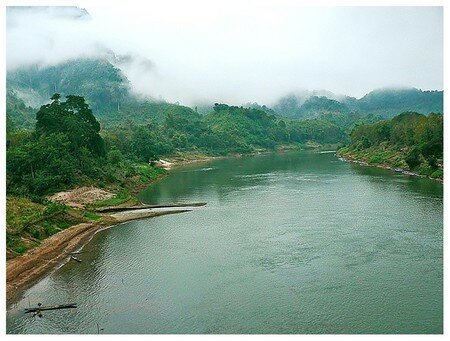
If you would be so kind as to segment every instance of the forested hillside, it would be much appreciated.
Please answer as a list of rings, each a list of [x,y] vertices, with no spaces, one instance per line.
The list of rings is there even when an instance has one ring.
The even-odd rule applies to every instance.
[[[26,105],[22,99],[18,98],[15,92],[10,90],[6,94],[6,111],[7,127],[7,131],[11,131],[17,128],[25,128],[29,129],[34,127],[35,123],[35,114],[36,110],[31,107]]]
[[[427,116],[413,112],[407,112],[399,115],[390,120],[383,121],[368,125],[360,125],[355,127],[351,133],[351,145],[339,149],[338,153],[346,158],[364,161],[370,164],[383,165],[402,168],[436,178],[443,178],[443,116],[439,114],[431,114]]]
[[[430,113],[443,113],[443,91],[424,91],[413,88],[408,89],[386,89],[374,90],[355,102],[348,105],[362,112],[382,115],[384,117],[390,118],[396,115],[400,112],[404,112],[408,111],[415,112],[426,115]]]
[[[323,114],[357,114],[361,116],[373,115],[383,118],[390,118],[402,112],[412,111],[427,115],[432,112],[437,113],[443,113],[443,91],[424,91],[413,88],[407,88],[405,89],[386,89],[374,90],[363,97],[359,99],[353,97],[343,96],[302,96],[290,95],[282,98],[273,105],[273,108],[277,114],[292,118],[304,118],[317,117]]]
[[[117,195],[108,204],[133,201],[132,191],[165,174],[165,170],[155,166],[155,161],[164,158],[192,158],[240,154],[288,148],[303,148],[308,146],[350,144],[339,151],[342,155],[376,164],[388,164],[440,178],[442,174],[442,115],[432,114],[428,116],[416,113],[403,114],[389,121],[380,121],[397,110],[414,105],[419,110],[442,109],[442,92],[400,92],[394,96],[392,91],[371,93],[360,100],[326,93],[312,93],[303,98],[288,95],[272,108],[256,103],[249,103],[244,106],[233,106],[221,103],[204,104],[191,108],[177,104],[136,97],[130,90],[130,84],[120,70],[107,61],[86,59],[68,62],[46,68],[32,67],[8,73],[6,104],[6,153],[7,207],[8,211],[7,246],[15,255],[22,253],[31,246],[23,243],[23,235],[35,241],[43,239],[73,224],[98,217],[87,211],[74,211],[66,206],[50,203],[46,198],[55,192],[88,185],[108,189]]]
[[[85,97],[92,109],[100,116],[117,111],[118,107],[122,102],[127,100],[129,96],[129,83],[125,76],[122,75],[121,71],[106,60],[90,59],[81,59],[77,60],[72,60],[52,66],[45,67],[33,66],[20,68],[14,71],[7,73],[7,88],[15,91],[17,95],[34,108],[38,108],[42,105],[48,102],[49,98],[55,93],[59,93],[63,96],[76,94]]]
[[[356,126],[352,133],[352,148],[354,149],[358,132],[394,112],[399,113],[401,108],[413,107],[423,111],[442,111],[442,91],[426,92],[415,89],[374,91],[359,100],[326,92],[305,92],[304,97],[288,96],[282,99],[272,108],[252,102],[244,106],[230,106],[225,104],[205,105],[200,110],[166,102],[140,99],[131,94],[129,82],[119,69],[106,60],[83,59],[71,61],[48,67],[31,67],[19,69],[7,75],[7,100],[6,105],[7,125],[8,191],[21,194],[41,195],[83,183],[105,183],[123,182],[124,177],[112,169],[129,169],[124,173],[133,174],[133,164],[146,164],[150,161],[185,153],[199,153],[203,155],[224,155],[274,149],[288,145],[348,143],[350,131]],[[95,154],[84,145],[77,144],[67,127],[71,125],[73,131],[78,131],[76,116],[70,115],[55,116],[59,109],[64,114],[69,106],[74,105],[84,108],[80,112],[90,112],[83,117],[94,125],[102,145]],[[387,123],[383,121],[374,126],[383,128]],[[405,122],[415,122],[414,116],[408,117]],[[41,113],[52,110],[49,118]],[[52,126],[52,132],[44,130]]]
[[[191,108],[153,99],[144,100],[136,97],[130,90],[130,83],[118,67],[103,59],[79,59],[65,62],[57,65],[46,67],[35,66],[18,69],[7,74],[7,108],[10,113],[9,118],[17,127],[31,128],[34,123],[33,113],[26,108],[31,107],[36,109],[48,102],[53,93],[59,93],[63,96],[74,94],[84,97],[102,126],[112,126],[127,122],[142,124],[164,121],[168,113],[188,115],[207,114],[213,111],[213,104],[204,104]],[[337,125],[348,132],[357,123],[369,123],[394,116],[401,112],[413,111],[428,115],[430,112],[443,113],[443,91],[424,91],[412,89],[393,89],[375,90],[360,99],[346,96],[340,96],[324,91],[314,91],[283,97],[270,107],[256,103],[247,103],[244,107],[258,109],[270,115],[276,115],[291,119],[316,119]],[[23,102],[22,109],[16,103]]]

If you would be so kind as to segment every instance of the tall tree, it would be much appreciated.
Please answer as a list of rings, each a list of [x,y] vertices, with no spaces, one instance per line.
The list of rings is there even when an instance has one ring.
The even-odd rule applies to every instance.
[[[94,156],[105,156],[105,151],[103,140],[99,134],[100,128],[100,124],[93,115],[91,110],[83,97],[70,95],[66,97],[68,99],[64,102],[60,101],[60,94],[53,94],[51,103],[42,106],[36,115],[36,133],[38,136],[62,133],[67,135],[72,146],[72,149],[76,151],[86,148]]]

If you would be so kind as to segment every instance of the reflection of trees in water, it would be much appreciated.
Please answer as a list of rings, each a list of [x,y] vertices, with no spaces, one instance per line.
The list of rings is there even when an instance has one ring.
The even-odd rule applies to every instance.
[[[255,186],[268,184],[273,179],[274,173],[285,172],[315,174],[327,174],[340,171],[342,166],[338,163],[329,162],[336,159],[334,154],[320,154],[312,152],[290,152],[286,153],[275,153],[266,155],[250,156],[239,158],[231,158],[193,165],[174,170],[170,176],[153,185],[141,194],[141,200],[150,203],[165,203],[189,200],[198,200],[190,198],[191,196],[200,197],[208,192],[214,191],[219,200],[239,188]]]
[[[408,193],[413,192],[422,195],[427,196],[427,198],[433,197],[438,198],[443,198],[443,185],[437,181],[426,178],[401,174],[397,174],[391,170],[368,166],[362,166],[354,164],[351,164],[352,169],[356,174],[365,176],[364,178],[370,183],[375,184],[379,187],[388,190],[394,190],[397,192],[401,192]]]

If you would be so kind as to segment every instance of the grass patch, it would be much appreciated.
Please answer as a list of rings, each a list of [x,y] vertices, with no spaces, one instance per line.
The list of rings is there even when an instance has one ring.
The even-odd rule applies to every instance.
[[[430,176],[434,178],[437,178],[442,179],[444,174],[443,175],[443,170],[441,169],[437,169],[437,170],[433,172]]]
[[[100,215],[92,212],[86,211],[84,211],[83,214],[84,217],[90,220],[98,220],[102,217]]]
[[[136,165],[136,170],[139,175],[139,180],[140,178],[141,183],[146,183],[157,179],[162,175],[167,173],[168,172],[164,169],[160,167],[151,167],[150,165],[146,164],[138,164],[140,165]]]
[[[12,258],[25,252],[29,249],[38,245],[42,240],[74,225],[85,222],[102,218],[94,213],[84,213],[64,205],[49,203],[45,205],[33,203],[29,199],[21,197],[7,197],[7,223],[6,227],[7,251],[7,259]]]

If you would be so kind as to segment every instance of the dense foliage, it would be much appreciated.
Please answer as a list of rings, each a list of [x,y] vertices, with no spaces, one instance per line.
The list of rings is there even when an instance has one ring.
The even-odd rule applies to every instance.
[[[135,161],[143,162],[173,155],[180,152],[198,152],[208,155],[223,155],[233,153],[248,153],[260,149],[272,149],[284,144],[301,143],[312,141],[323,143],[338,143],[346,140],[346,135],[342,129],[331,123],[318,120],[292,121],[286,121],[274,115],[270,115],[260,110],[226,105],[216,103],[211,113],[203,116],[177,112],[168,114],[163,122],[154,122],[144,125],[127,124],[106,129],[104,134],[107,142],[128,158]]]
[[[91,110],[85,102],[84,97],[69,95],[65,102],[60,102],[60,94],[55,94],[51,99],[54,101],[49,104],[43,105],[36,115],[36,134],[38,137],[45,136],[50,136],[53,134],[59,134],[66,135],[71,144],[71,152],[76,153],[84,149],[93,156],[103,156],[105,153],[103,141],[99,134],[100,129],[100,125],[93,115]]]
[[[46,102],[55,93],[59,93],[64,96],[75,94],[85,97],[91,108],[98,114],[102,114],[113,111],[117,111],[118,104],[123,100],[129,96],[129,81],[122,75],[121,71],[105,60],[89,59],[80,59],[78,60],[72,60],[56,65],[46,67],[32,66],[18,69],[12,72],[7,72],[7,88],[15,91],[20,94],[34,107],[38,107]]]
[[[435,177],[442,177],[443,141],[443,116],[440,114],[431,114],[428,116],[412,112],[407,112],[399,115],[390,120],[383,121],[368,125],[360,125],[355,127],[351,134],[351,144],[347,147],[343,148],[339,153],[349,156],[353,156],[359,159],[363,159],[371,163],[380,164],[385,163],[397,167],[403,167],[417,171],[422,174],[431,175]]]
[[[60,101],[60,96],[55,93],[50,104],[42,106],[36,115],[36,129],[32,132],[17,130],[9,132],[7,147],[7,194],[25,195],[35,198],[39,198],[46,194],[59,190],[83,184],[93,184],[100,185],[111,184],[120,185],[134,177],[146,179],[151,177],[152,168],[146,166],[142,168],[122,158],[114,147],[106,148],[104,140],[100,135],[100,126],[83,97],[68,95],[66,101]]]
[[[33,128],[35,123],[35,110],[25,104],[23,100],[17,97],[17,94],[13,91],[7,91],[6,96],[6,115],[7,131],[10,132],[16,130],[18,127],[23,128]]]
[[[413,107],[426,111],[430,108],[442,109],[442,92],[426,92],[415,89],[374,91],[359,100],[349,97],[339,97],[327,92],[310,92],[301,98],[293,95],[283,98],[272,108],[255,103],[250,103],[244,107],[219,104],[191,108],[162,101],[143,100],[132,95],[128,81],[119,69],[106,60],[81,59],[47,67],[34,66],[7,73],[7,189],[11,193],[39,195],[84,183],[124,183],[126,178],[137,175],[141,170],[136,164],[148,164],[157,159],[187,153],[194,153],[206,155],[222,155],[272,149],[287,145],[304,144],[310,142],[325,144],[348,143],[350,130],[356,125],[360,126],[353,132],[352,139],[368,124],[376,122],[398,108]],[[434,145],[428,147],[422,144],[411,152],[410,159],[418,153],[418,158],[426,158],[433,165]],[[58,96],[48,99],[56,91],[66,96],[67,100],[62,102]],[[39,103],[40,109],[33,109],[25,104]]]
[[[171,105],[162,113],[164,119],[147,119],[148,124],[136,124],[130,122],[100,130],[100,125],[82,96],[68,95],[66,101],[61,101],[59,94],[54,94],[51,103],[43,105],[36,114],[36,126],[33,132],[19,130],[11,131],[8,138],[7,161],[7,187],[9,193],[32,195],[38,196],[75,185],[87,183],[104,183],[124,182],[127,177],[137,174],[136,164],[148,164],[163,157],[169,157],[177,154],[193,152],[205,155],[224,155],[232,153],[248,153],[258,150],[273,149],[283,145],[304,143],[311,141],[322,143],[335,143],[347,141],[345,131],[333,123],[316,119],[299,121],[284,120],[277,116],[268,114],[262,110],[225,105],[216,103],[211,113],[203,116],[186,107]]]

